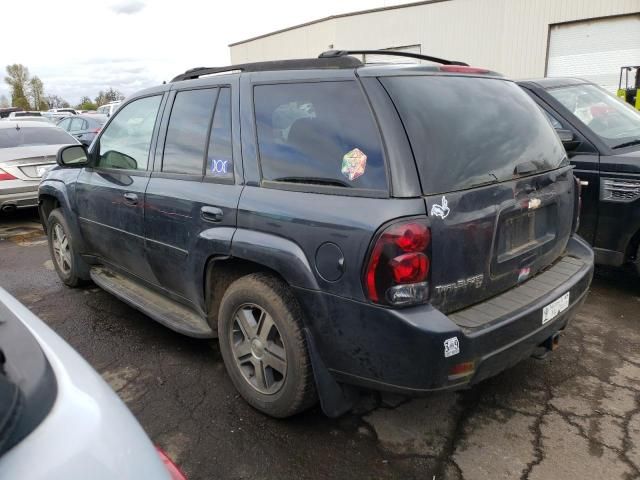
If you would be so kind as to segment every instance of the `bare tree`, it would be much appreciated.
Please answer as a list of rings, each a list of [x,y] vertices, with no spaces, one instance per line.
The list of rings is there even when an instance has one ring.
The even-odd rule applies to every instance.
[[[65,108],[69,107],[69,103],[58,95],[50,94],[43,98],[49,108]]]
[[[8,99],[5,94],[1,95],[0,96],[0,108],[5,108],[10,107],[10,104]]]

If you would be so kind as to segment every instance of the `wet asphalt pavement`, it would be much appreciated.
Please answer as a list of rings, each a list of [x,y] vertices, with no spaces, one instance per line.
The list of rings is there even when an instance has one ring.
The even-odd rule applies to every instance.
[[[530,359],[466,392],[438,394],[414,400],[366,395],[353,413],[336,420],[325,418],[318,408],[288,420],[272,420],[249,408],[237,394],[227,376],[215,341],[192,340],[166,329],[95,286],[73,290],[62,286],[55,274],[44,235],[35,222],[35,211],[0,218],[0,285],[17,297],[80,352],[104,377],[127,404],[155,443],[166,449],[191,479],[373,479],[624,479],[640,479],[640,280],[620,272],[599,272],[586,303],[563,336],[560,349],[543,361]]]

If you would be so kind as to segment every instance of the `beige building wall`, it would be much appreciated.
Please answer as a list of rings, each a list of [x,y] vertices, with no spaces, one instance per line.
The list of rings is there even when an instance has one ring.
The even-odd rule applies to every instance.
[[[464,61],[472,65],[487,67],[514,78],[544,76],[548,45],[549,25],[640,12],[640,0],[446,0],[422,4],[329,18],[247,41],[230,45],[232,63],[279,59],[313,57],[330,48],[341,49],[376,49],[420,45],[422,53]]]

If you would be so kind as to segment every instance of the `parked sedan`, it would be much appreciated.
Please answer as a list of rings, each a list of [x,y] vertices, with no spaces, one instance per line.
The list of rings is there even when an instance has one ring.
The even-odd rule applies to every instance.
[[[49,123],[41,122],[4,121],[0,123],[0,212],[10,212],[18,208],[37,206],[37,191],[41,176],[50,168],[55,165],[57,152],[60,146],[79,143],[71,135]]]
[[[56,479],[77,480],[109,480],[113,479],[130,480],[152,479],[156,480],[184,480],[184,476],[162,451],[156,450],[135,418],[102,378],[69,345],[32,313],[0,287],[0,356],[2,360],[0,372],[0,478],[11,479],[52,480]]]
[[[89,146],[97,134],[106,122],[108,118],[106,115],[96,114],[89,115],[77,115],[63,119],[57,125],[72,135],[84,145]]]
[[[10,113],[8,117],[11,121],[11,119],[16,119],[22,117],[29,117],[42,116],[42,113],[39,111],[15,111]]]
[[[45,116],[22,116],[18,118],[8,119],[1,119],[4,121],[14,121],[14,122],[18,120],[22,123],[25,122],[38,122],[51,123],[49,119]]]

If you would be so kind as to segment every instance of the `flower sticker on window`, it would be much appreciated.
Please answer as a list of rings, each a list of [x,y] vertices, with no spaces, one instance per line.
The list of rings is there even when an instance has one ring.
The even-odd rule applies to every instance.
[[[360,149],[355,148],[343,156],[341,168],[341,173],[350,181],[357,179],[365,173],[367,157]]]

